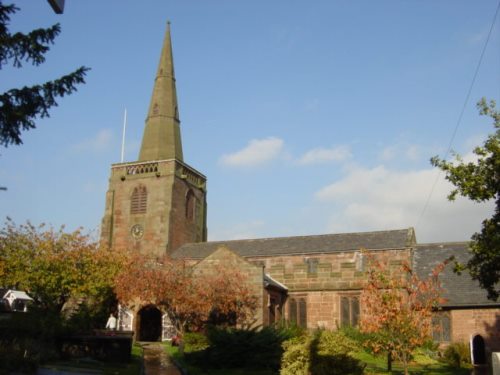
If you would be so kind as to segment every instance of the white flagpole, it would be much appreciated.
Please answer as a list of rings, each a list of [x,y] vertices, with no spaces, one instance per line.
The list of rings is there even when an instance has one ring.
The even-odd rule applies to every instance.
[[[121,156],[121,163],[125,162],[124,161],[124,157],[125,139],[126,128],[127,116],[127,109],[125,108],[124,114],[124,118],[122,135],[122,139]]]

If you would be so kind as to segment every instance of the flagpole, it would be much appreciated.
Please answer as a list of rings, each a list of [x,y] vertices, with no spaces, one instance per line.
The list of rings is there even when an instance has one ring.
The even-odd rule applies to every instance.
[[[124,118],[122,135],[122,139],[121,154],[121,163],[125,162],[124,161],[124,157],[125,139],[126,128],[127,116],[127,109],[125,108],[124,114]]]

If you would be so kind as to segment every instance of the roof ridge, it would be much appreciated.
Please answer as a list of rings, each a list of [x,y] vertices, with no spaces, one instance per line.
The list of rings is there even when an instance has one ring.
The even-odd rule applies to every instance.
[[[410,227],[406,228],[389,230],[367,231],[361,232],[346,232],[338,233],[316,234],[311,235],[289,236],[270,237],[256,238],[240,239],[211,241],[192,243],[187,243],[181,246],[182,247],[186,245],[194,245],[211,244],[226,243],[230,242],[255,241],[273,240],[286,239],[292,239],[316,237],[338,236],[343,235],[363,235],[376,233],[399,232],[407,232],[412,228]]]
[[[435,242],[421,243],[417,243],[418,248],[419,247],[421,246],[438,245],[442,245],[461,244],[468,244],[472,242],[473,241],[447,241],[445,242]]]

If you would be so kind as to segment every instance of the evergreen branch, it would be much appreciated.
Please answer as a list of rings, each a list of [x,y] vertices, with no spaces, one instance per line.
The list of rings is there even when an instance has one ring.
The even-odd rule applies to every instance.
[[[19,32],[11,35],[8,30],[8,24],[10,20],[9,14],[13,14],[20,9],[12,5],[4,5],[0,4],[0,69],[11,60],[13,60],[13,66],[19,68],[22,66],[21,61],[32,62],[33,65],[39,65],[45,61],[44,55],[49,49],[49,45],[53,44],[54,40],[61,30],[60,25],[56,24],[46,29],[42,28],[36,29],[26,34]]]
[[[74,72],[53,81],[46,82],[42,85],[37,85],[30,87],[24,87],[20,89],[12,89],[0,95],[0,144],[6,147],[11,144],[17,145],[22,144],[21,136],[21,132],[35,128],[35,124],[34,120],[38,115],[42,118],[49,117],[48,109],[58,105],[55,98],[64,96],[70,94],[77,90],[76,85],[78,84],[85,83],[84,77],[90,69],[82,66]]]

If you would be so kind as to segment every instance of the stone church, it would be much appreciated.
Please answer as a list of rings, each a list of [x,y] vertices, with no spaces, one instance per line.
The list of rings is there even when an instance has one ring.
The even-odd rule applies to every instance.
[[[167,27],[146,120],[138,161],[112,165],[101,231],[101,242],[113,249],[131,249],[156,256],[168,254],[174,258],[183,259],[195,267],[208,267],[215,263],[240,269],[247,275],[262,303],[256,318],[256,324],[267,325],[283,319],[311,329],[319,327],[334,329],[344,325],[357,325],[362,309],[359,298],[365,269],[365,262],[361,248],[390,265],[397,266],[408,260],[422,276],[426,276],[435,265],[453,255],[462,261],[467,259],[467,243],[418,244],[414,230],[410,228],[385,231],[207,242],[207,178],[184,161],[173,60],[170,26]],[[490,351],[500,351],[500,304],[488,300],[484,291],[467,275],[457,276],[449,268],[441,275],[447,301],[435,315],[435,321],[442,329],[435,332],[434,339],[443,344],[455,341],[471,342],[475,362],[483,362]],[[168,319],[157,307],[149,305],[133,311],[124,308],[120,310],[120,326],[124,329],[134,330],[139,340],[168,339],[173,332]]]

